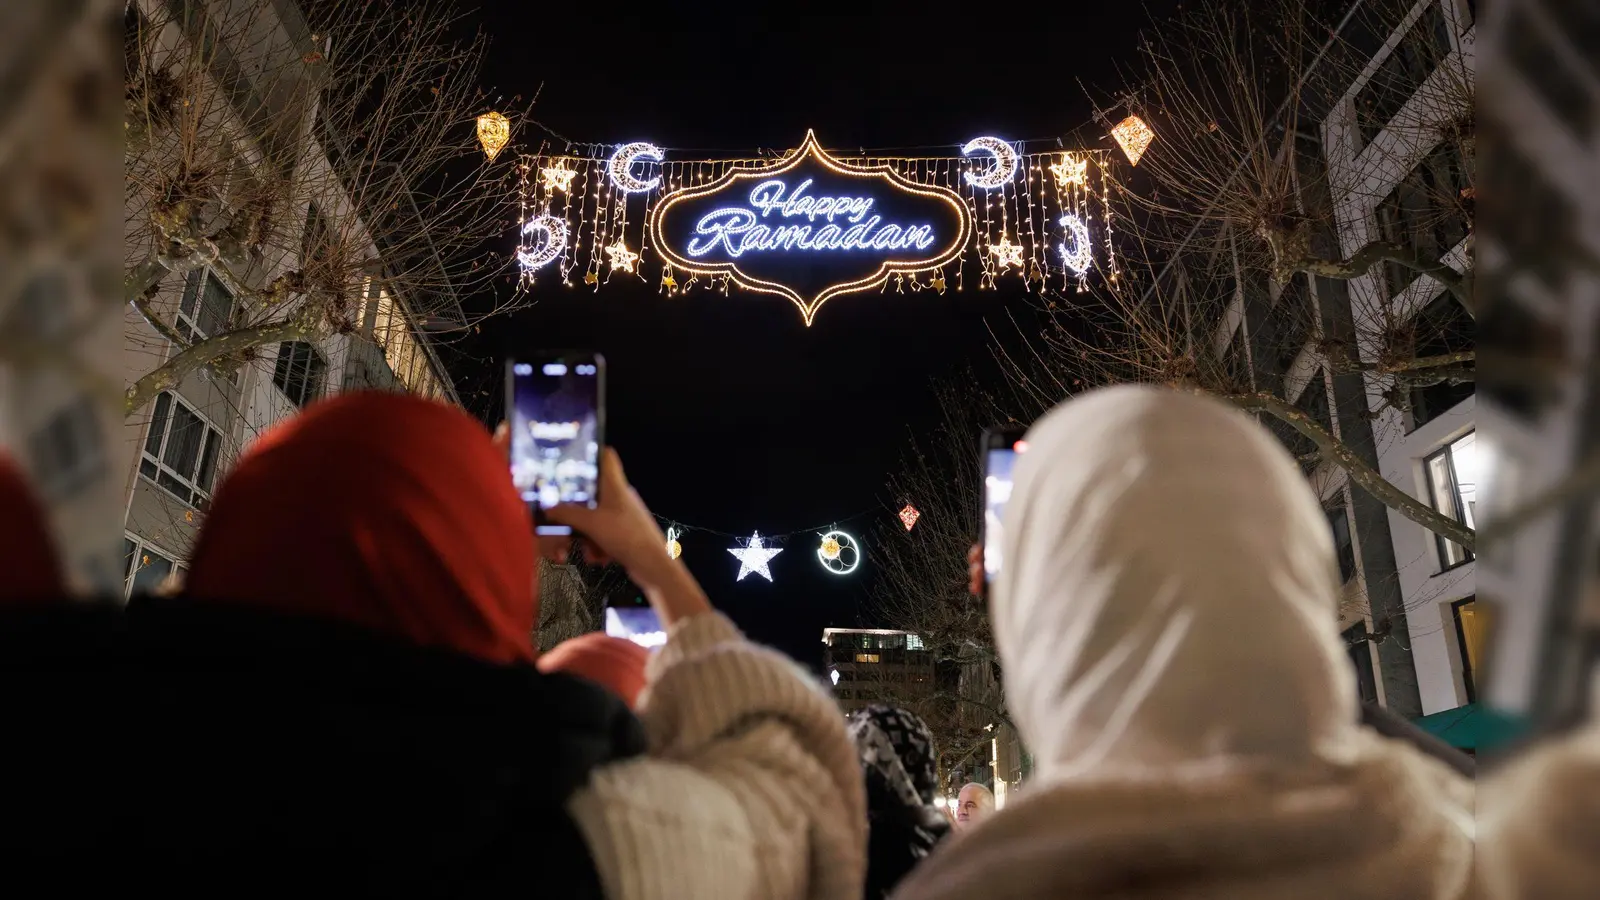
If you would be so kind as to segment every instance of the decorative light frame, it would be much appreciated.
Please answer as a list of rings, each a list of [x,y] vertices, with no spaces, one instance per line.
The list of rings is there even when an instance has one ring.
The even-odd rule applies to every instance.
[[[835,575],[848,575],[858,568],[864,555],[861,550],[859,542],[851,535],[835,528],[823,534],[817,552],[818,559],[824,569]],[[832,539],[838,543],[841,552],[830,559],[824,552],[821,545]],[[855,554],[855,560],[847,565],[840,563],[841,568],[835,568],[829,563],[841,561],[842,553],[847,550]]]
[[[870,290],[885,285],[891,275],[909,275],[937,270],[957,259],[966,247],[972,232],[971,212],[959,194],[943,185],[923,185],[906,178],[888,164],[864,165],[839,161],[820,146],[813,131],[808,129],[803,143],[786,156],[764,167],[734,168],[708,185],[681,189],[668,194],[650,210],[647,226],[653,248],[673,266],[698,276],[727,278],[744,290],[787,297],[800,311],[805,325],[809,328],[822,305],[836,296]],[[877,271],[865,277],[828,286],[809,299],[783,283],[751,277],[739,270],[738,262],[705,263],[689,259],[677,253],[661,229],[667,213],[678,203],[722,192],[739,181],[765,179],[791,171],[809,158],[838,176],[886,180],[902,192],[943,200],[958,219],[957,235],[939,253],[923,259],[882,261]]]

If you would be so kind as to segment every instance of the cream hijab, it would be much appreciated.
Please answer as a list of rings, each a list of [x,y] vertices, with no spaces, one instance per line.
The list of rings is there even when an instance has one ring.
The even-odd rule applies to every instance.
[[[1321,507],[1292,459],[1256,421],[1214,399],[1160,389],[1124,385],[1083,395],[1046,415],[1028,433],[1029,450],[1018,461],[1001,544],[1006,562],[991,598],[991,613],[1011,706],[1024,741],[1036,755],[1040,779],[1140,780],[1241,766],[1294,769],[1343,756],[1358,727],[1358,702],[1345,654],[1336,634],[1338,579],[1331,538]]]

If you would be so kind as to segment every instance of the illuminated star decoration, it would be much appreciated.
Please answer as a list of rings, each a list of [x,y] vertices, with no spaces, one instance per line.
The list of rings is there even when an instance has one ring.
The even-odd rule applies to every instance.
[[[665,547],[669,558],[676,560],[680,557],[682,550],[679,540],[680,534],[675,527],[669,527],[667,530]]]
[[[1064,155],[1059,163],[1052,164],[1049,168],[1054,176],[1059,187],[1066,187],[1070,185],[1086,185],[1088,158],[1079,158],[1070,153]]]
[[[612,271],[620,270],[630,272],[635,271],[635,266],[639,258],[638,254],[631,251],[623,240],[619,240],[605,249]]]
[[[1130,164],[1136,166],[1145,151],[1154,139],[1154,133],[1138,116],[1129,116],[1113,128],[1111,133],[1129,160]]]
[[[1002,268],[1013,266],[1021,266],[1023,262],[1022,246],[1011,243],[1008,236],[1003,236],[1000,242],[991,244],[989,251],[995,255],[997,264]]]
[[[742,581],[744,577],[754,572],[772,582],[772,577],[768,567],[768,562],[782,551],[781,549],[764,547],[759,533],[755,533],[744,548],[731,548],[727,551],[740,560],[740,569],[735,581]]]
[[[540,170],[540,180],[548,190],[558,190],[562,192],[568,192],[573,178],[578,174],[576,170],[567,168],[564,160],[551,167],[545,167]]]
[[[911,531],[921,514],[913,505],[907,503],[905,507],[899,511],[898,516],[901,521],[908,532]]]

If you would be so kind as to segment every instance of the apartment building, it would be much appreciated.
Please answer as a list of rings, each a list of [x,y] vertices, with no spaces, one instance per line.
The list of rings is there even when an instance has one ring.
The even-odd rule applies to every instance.
[[[826,628],[821,639],[826,646],[824,663],[834,687],[835,696],[846,714],[876,703],[902,704],[931,696],[934,691],[935,666],[932,652],[926,649],[918,635],[902,631],[878,629]]]
[[[196,96],[225,99],[207,111],[199,137],[218,142],[217,165],[229,168],[215,215],[227,215],[233,187],[278,177],[288,184],[317,184],[316,192],[290,189],[277,225],[298,234],[269,244],[247,272],[233,274],[257,291],[282,273],[313,266],[312,256],[334,244],[324,236],[338,229],[341,253],[356,247],[369,276],[355,293],[352,329],[314,341],[294,340],[260,346],[223,369],[203,368],[169,386],[127,418],[118,461],[125,476],[123,593],[152,590],[181,573],[214,488],[240,450],[266,428],[323,396],[351,389],[399,390],[459,403],[443,364],[404,297],[389,293],[383,248],[369,238],[338,166],[341,136],[320,126],[317,104],[324,68],[312,64],[332,53],[331,38],[314,35],[292,0],[135,0],[125,8],[130,71],[154,59],[201,60],[209,90],[195,90]],[[203,265],[159,280],[150,304],[159,319],[190,343],[227,332],[249,312],[219,271]],[[123,376],[130,385],[172,357],[180,348],[131,304],[124,320]],[[149,244],[134,231],[150,198],[137,193],[130,173],[127,249],[130,271]],[[199,40],[203,53],[190,52]]]

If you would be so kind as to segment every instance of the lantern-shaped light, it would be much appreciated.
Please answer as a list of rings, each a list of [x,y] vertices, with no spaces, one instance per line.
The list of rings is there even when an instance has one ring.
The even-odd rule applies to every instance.
[[[510,120],[499,112],[492,111],[477,117],[477,134],[480,144],[488,159],[492,162],[503,148],[508,144],[510,137]]]
[[[908,532],[913,528],[921,514],[912,504],[908,503],[898,514],[899,518]]]
[[[1122,149],[1132,165],[1137,165],[1141,157],[1153,140],[1154,134],[1147,124],[1137,116],[1129,116],[1116,125],[1112,130],[1112,135]]]

